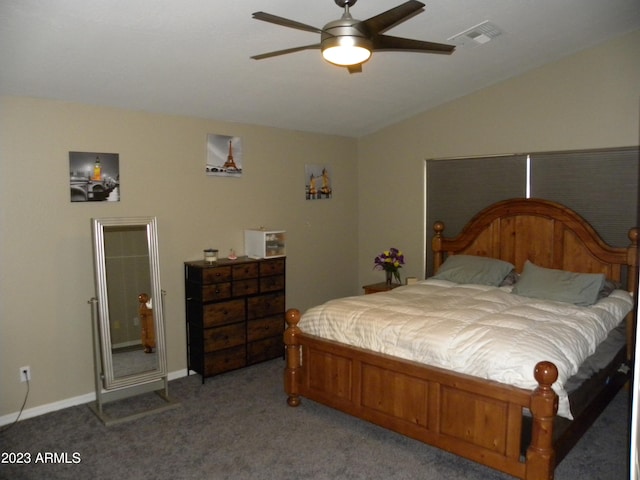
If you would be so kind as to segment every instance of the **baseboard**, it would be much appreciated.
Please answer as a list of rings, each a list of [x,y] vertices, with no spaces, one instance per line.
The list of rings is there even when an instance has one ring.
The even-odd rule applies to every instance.
[[[30,408],[24,410],[20,416],[20,421],[63,409],[95,401],[96,397],[95,391],[85,394],[46,404]],[[15,422],[19,412],[14,412],[0,417],[0,426],[4,426]],[[186,368],[178,371],[171,372],[167,375],[169,381],[186,376],[188,373]]]

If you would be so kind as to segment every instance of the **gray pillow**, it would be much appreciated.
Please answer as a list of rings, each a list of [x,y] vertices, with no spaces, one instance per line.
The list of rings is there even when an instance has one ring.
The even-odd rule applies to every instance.
[[[512,292],[522,296],[570,303],[581,306],[588,306],[595,303],[604,284],[605,274],[592,274],[576,273],[562,270],[550,269],[538,266],[530,262],[526,261],[521,275]]]
[[[433,278],[437,279],[446,280],[461,284],[476,284],[494,286],[499,286],[501,283],[512,271],[514,267],[511,263],[497,259],[486,257],[467,255],[452,255],[447,258],[440,268],[438,272]]]

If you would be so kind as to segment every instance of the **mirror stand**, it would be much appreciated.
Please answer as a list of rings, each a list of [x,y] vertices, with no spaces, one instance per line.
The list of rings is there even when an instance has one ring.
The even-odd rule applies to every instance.
[[[164,319],[164,292],[161,287],[156,217],[112,217],[107,218],[95,218],[91,220],[93,244],[96,296],[89,301],[92,305],[91,309],[95,366],[96,403],[90,407],[106,426],[173,408],[178,405],[169,398]],[[122,412],[112,417],[105,413],[104,404],[139,395],[137,400],[109,407],[109,411]],[[164,402],[158,407],[140,394],[155,391]],[[140,413],[128,414],[135,408]],[[156,400],[156,396],[150,395],[151,399]]]
[[[103,390],[104,373],[102,363],[100,329],[98,311],[98,299],[94,297],[87,302],[91,305],[91,312],[93,339],[96,402],[89,403],[89,407],[105,426],[109,426],[128,421],[137,419],[174,408],[181,404],[170,398],[168,391],[168,379],[167,374],[156,380],[145,383],[133,385],[113,390]],[[144,394],[154,392],[165,402],[158,406],[148,407],[141,411],[116,417],[110,415],[104,411],[104,404]]]

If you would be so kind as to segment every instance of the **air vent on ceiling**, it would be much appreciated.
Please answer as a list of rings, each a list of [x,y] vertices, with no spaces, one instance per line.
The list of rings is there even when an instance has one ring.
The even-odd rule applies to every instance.
[[[488,21],[486,21],[448,38],[448,40],[456,45],[481,45],[489,42],[503,33],[503,31],[495,25]]]

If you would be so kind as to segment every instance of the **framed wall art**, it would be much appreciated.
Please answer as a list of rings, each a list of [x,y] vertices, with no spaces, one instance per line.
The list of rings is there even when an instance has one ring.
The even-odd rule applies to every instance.
[[[120,202],[120,194],[119,153],[74,152],[69,152],[70,192],[70,202]]]
[[[306,164],[305,167],[305,198],[308,200],[328,199],[332,197],[331,174],[329,167],[325,165]]]
[[[207,134],[207,155],[205,171],[207,175],[213,176],[240,177],[242,174],[242,143],[240,137],[229,136],[214,134]]]

